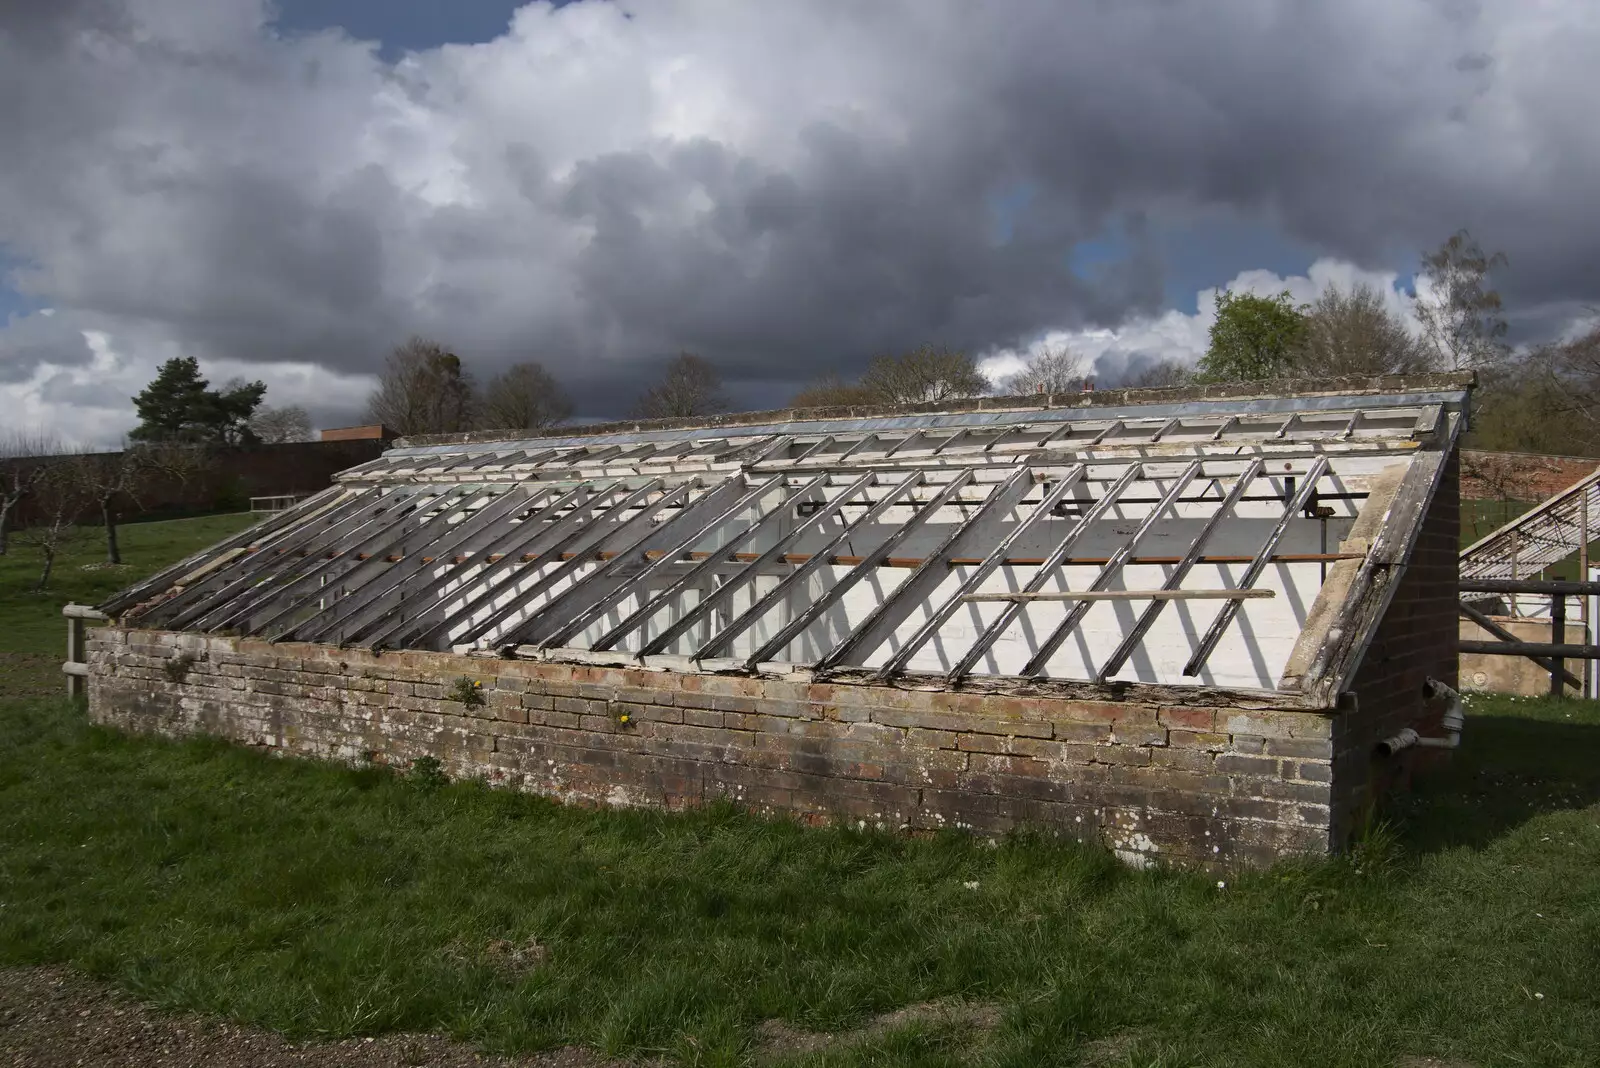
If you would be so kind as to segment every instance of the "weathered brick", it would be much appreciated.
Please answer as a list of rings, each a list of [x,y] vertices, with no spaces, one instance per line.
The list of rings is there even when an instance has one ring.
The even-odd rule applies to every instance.
[[[908,744],[916,747],[938,749],[957,749],[960,735],[954,731],[936,730],[917,727],[912,727],[907,730],[906,737]]]
[[[1332,769],[1329,763],[1309,761],[1301,761],[1297,762],[1285,760],[1283,764],[1282,777],[1290,779],[1321,783],[1332,783]]]
[[[697,727],[720,727],[723,723],[723,713],[705,708],[682,708],[683,723],[692,724]]]
[[[1158,720],[1163,726],[1201,733],[1210,733],[1215,730],[1217,709],[1207,707],[1175,706],[1162,706],[1158,713]]]
[[[1332,739],[1295,738],[1291,739],[1270,738],[1266,740],[1263,750],[1266,755],[1284,757],[1326,760],[1332,757]]]
[[[1333,788],[1331,756],[1362,765],[1371,746],[1324,714],[906,689],[463,657],[427,652],[360,654],[314,646],[166,636],[131,647],[125,640],[105,640],[91,688],[100,704],[121,701],[119,713],[96,712],[102,721],[174,733],[202,729],[295,752],[346,759],[369,748],[393,763],[434,754],[456,773],[580,802],[688,806],[722,795],[764,810],[797,812],[812,822],[847,819],[885,826],[964,826],[994,834],[1026,823],[1089,839],[1105,831],[1121,850],[1143,840],[1161,856],[1207,863],[1258,862],[1318,840],[1359,791]],[[166,682],[162,665],[188,641],[214,659],[195,666],[181,686]],[[467,707],[444,699],[455,678],[482,679],[486,705]],[[1395,674],[1385,685],[1420,687],[1420,679]]]
[[[1279,777],[1280,763],[1276,758],[1235,753],[1220,753],[1215,760],[1215,766],[1218,771],[1226,773],[1262,777]]]
[[[1172,747],[1201,749],[1214,752],[1226,749],[1230,741],[1229,736],[1225,734],[1195,732],[1173,729],[1168,732],[1168,745]]]

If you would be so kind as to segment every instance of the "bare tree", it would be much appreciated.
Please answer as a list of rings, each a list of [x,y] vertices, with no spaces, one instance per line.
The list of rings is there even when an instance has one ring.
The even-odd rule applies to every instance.
[[[60,552],[82,532],[78,523],[91,504],[75,465],[76,456],[56,456],[46,467],[31,491],[33,521],[15,533],[16,541],[34,547],[41,555],[41,570],[34,587],[36,593],[47,587]]]
[[[161,480],[185,481],[203,466],[203,449],[172,443],[132,444],[115,453],[82,453],[67,459],[64,477],[75,478],[86,509],[94,512],[104,529],[107,563],[122,564],[118,534],[119,510],[127,506],[142,507],[147,493]]]
[[[1194,370],[1174,359],[1165,359],[1146,365],[1126,378],[1121,385],[1127,388],[1175,388],[1190,384],[1194,379]]]
[[[28,497],[45,474],[52,457],[60,451],[60,442],[44,432],[11,431],[0,436],[0,556],[7,552],[10,523],[17,507]]]
[[[539,362],[516,363],[490,381],[483,392],[481,421],[486,429],[523,429],[540,430],[560,424],[572,415],[574,407],[570,397],[552,375]]]
[[[459,358],[436,341],[414,336],[391,353],[377,388],[369,400],[367,417],[403,435],[461,432],[472,428],[477,405],[474,384]]]
[[[790,401],[790,405],[795,408],[860,406],[878,403],[879,399],[869,388],[857,383],[847,383],[837,373],[829,372],[796,394]]]
[[[984,394],[991,385],[968,354],[943,347],[925,346],[897,355],[882,355],[874,359],[861,383],[881,403],[896,404],[933,403]]]
[[[720,377],[709,362],[694,354],[682,352],[670,363],[662,380],[643,394],[635,405],[633,415],[638,418],[654,418],[695,417],[709,415],[728,410],[728,401],[721,391]]]
[[[1310,307],[1306,317],[1306,329],[1294,356],[1294,372],[1313,377],[1410,373],[1428,370],[1434,360],[1434,350],[1411,334],[1404,324],[1386,308],[1382,294],[1368,283],[1360,283],[1346,292],[1331,286],[1322,292]]]
[[[1542,346],[1529,356],[1527,363],[1534,373],[1525,377],[1525,388],[1537,381],[1542,387],[1541,392],[1554,401],[1548,411],[1572,416],[1583,423],[1583,437],[1592,440],[1600,430],[1600,319],[1579,337]],[[1572,427],[1562,428],[1570,434]]]
[[[310,441],[312,437],[312,424],[307,410],[298,405],[279,407],[263,407],[258,409],[250,421],[250,427],[260,441],[269,444]]]
[[[1078,392],[1083,386],[1085,360],[1066,346],[1054,346],[1042,350],[1030,359],[1023,370],[1005,379],[1001,388],[1007,393],[1015,395]]]
[[[1414,305],[1422,330],[1424,343],[1431,349],[1432,364],[1451,369],[1493,370],[1502,364],[1510,352],[1504,340],[1508,325],[1501,314],[1502,302],[1499,292],[1489,286],[1489,272],[1508,263],[1503,253],[1486,253],[1465,229],[1451,236],[1440,248],[1423,256],[1421,274],[1429,281],[1427,296],[1419,295]]]

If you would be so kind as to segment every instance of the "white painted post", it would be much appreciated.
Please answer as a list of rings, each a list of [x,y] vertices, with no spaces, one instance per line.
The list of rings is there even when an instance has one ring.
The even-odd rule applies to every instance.
[[[70,699],[86,695],[86,682],[89,672],[86,660],[86,641],[84,627],[85,620],[105,620],[108,616],[93,607],[68,603],[61,612],[67,621],[67,642],[66,659],[62,666],[67,682],[67,692]]]
[[[74,616],[67,618],[66,680],[68,698],[75,699],[86,693],[86,678],[72,671],[72,667],[84,662],[85,657],[84,650],[85,639],[83,618]]]

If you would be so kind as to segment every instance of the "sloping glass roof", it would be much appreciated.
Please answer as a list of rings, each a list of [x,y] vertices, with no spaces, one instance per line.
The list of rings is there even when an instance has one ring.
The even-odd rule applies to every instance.
[[[931,413],[863,419],[805,419],[397,448],[344,474],[330,490],[113,598],[103,607],[127,625],[389,649],[473,650],[684,671],[796,672],[952,687],[996,681],[1032,685],[1213,687],[1300,693],[1322,701],[1354,667],[1385,589],[1374,569],[1408,553],[1419,513],[1394,502],[1430,493],[1459,429],[1464,394],[1460,388],[1100,408]]]

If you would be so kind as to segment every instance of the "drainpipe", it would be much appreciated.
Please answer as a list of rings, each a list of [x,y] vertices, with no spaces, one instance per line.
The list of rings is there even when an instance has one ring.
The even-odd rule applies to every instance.
[[[1442,723],[1446,737],[1422,737],[1413,728],[1405,728],[1393,736],[1380,742],[1377,747],[1378,755],[1387,757],[1410,747],[1445,749],[1454,749],[1459,746],[1464,725],[1464,711],[1461,697],[1458,692],[1435,679],[1429,677],[1424,684],[1424,696],[1429,699],[1444,698],[1448,701]]]

